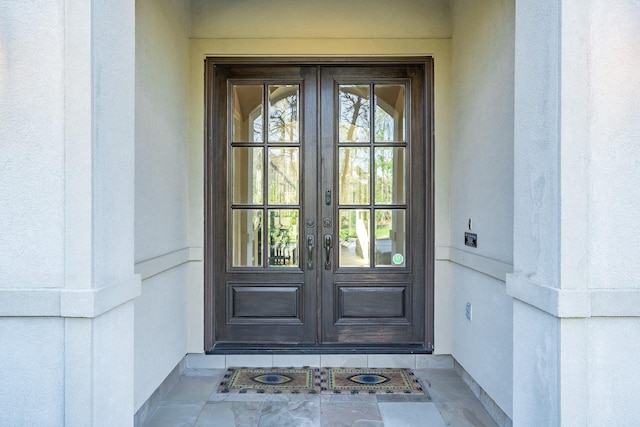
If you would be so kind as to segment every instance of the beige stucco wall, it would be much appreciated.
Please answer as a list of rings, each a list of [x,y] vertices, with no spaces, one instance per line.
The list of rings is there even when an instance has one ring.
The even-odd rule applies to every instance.
[[[515,2],[511,0],[454,0],[452,4],[453,33],[452,38],[452,117],[453,127],[451,149],[451,251],[472,259],[503,267],[502,274],[493,276],[469,267],[468,263],[452,262],[450,282],[452,297],[451,326],[453,333],[452,355],[498,404],[507,415],[512,416],[512,301],[506,292],[506,272],[510,272],[513,256],[513,127]],[[469,229],[469,219],[473,220],[470,230],[478,235],[478,248],[464,246],[464,233]],[[471,303],[472,315],[470,320],[466,318],[466,303]]]
[[[193,266],[188,261],[187,226],[187,97],[189,62],[190,2],[186,0],[137,0],[136,5],[136,70],[135,251],[136,271],[142,275],[141,294],[135,301],[135,385],[134,405],[137,410],[187,353],[187,288],[189,269]]]
[[[342,39],[391,39],[396,38],[417,39],[446,38],[450,36],[449,0],[395,0],[391,3],[387,0],[358,0],[354,1],[334,0],[313,1],[307,0],[250,0],[246,1],[226,0],[193,0],[192,5],[193,17],[192,38],[214,38],[237,39],[245,38],[264,39],[321,39],[325,38]]]
[[[435,114],[436,246],[449,246],[449,206],[448,202],[450,122],[450,28],[448,1],[440,0],[417,3],[412,1],[386,2],[378,0],[368,2],[258,1],[240,3],[231,1],[193,1],[192,36],[190,47],[189,147],[190,177],[190,246],[203,247],[203,163],[204,95],[203,60],[209,56],[433,56],[435,65]],[[436,277],[435,318],[435,335],[436,353],[450,354],[449,303],[449,290],[445,282]],[[190,317],[189,352],[203,352],[203,312],[195,312]],[[192,286],[189,297],[190,305],[200,304],[203,299],[201,287]],[[437,261],[436,276],[443,274],[446,267],[443,262]]]

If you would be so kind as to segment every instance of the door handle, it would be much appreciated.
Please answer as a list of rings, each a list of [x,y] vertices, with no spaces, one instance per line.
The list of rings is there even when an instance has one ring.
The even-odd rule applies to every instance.
[[[324,243],[325,253],[326,257],[324,267],[326,269],[331,269],[331,249],[333,245],[332,239],[332,235],[327,233],[324,237]]]
[[[307,244],[308,256],[308,260],[307,264],[308,270],[313,270],[313,251],[315,244],[315,236],[311,234],[307,236]]]

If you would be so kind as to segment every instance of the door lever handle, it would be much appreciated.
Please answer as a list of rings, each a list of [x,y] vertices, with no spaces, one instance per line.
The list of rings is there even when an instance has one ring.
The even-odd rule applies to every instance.
[[[325,253],[326,257],[324,267],[326,269],[331,269],[331,249],[333,245],[332,239],[332,235],[327,233],[324,237],[324,243]]]
[[[307,264],[308,270],[313,270],[313,250],[315,246],[315,236],[311,234],[307,236],[307,244],[308,256],[308,260]]]

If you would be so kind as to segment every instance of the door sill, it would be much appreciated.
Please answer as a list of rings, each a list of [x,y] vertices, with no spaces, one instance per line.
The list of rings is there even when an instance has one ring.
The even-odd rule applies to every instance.
[[[211,355],[244,354],[430,354],[433,352],[427,349],[424,345],[317,345],[270,345],[246,344],[218,343],[210,350],[204,353]]]

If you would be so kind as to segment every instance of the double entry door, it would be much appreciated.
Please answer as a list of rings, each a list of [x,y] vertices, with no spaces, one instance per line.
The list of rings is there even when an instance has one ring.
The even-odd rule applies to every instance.
[[[427,64],[398,65],[352,65],[237,64],[212,59],[207,61],[206,230],[205,266],[206,278],[206,350],[231,345],[353,346],[424,345],[429,321],[427,283],[428,261],[426,251],[430,213],[427,204],[430,192],[427,109],[425,80]]]

